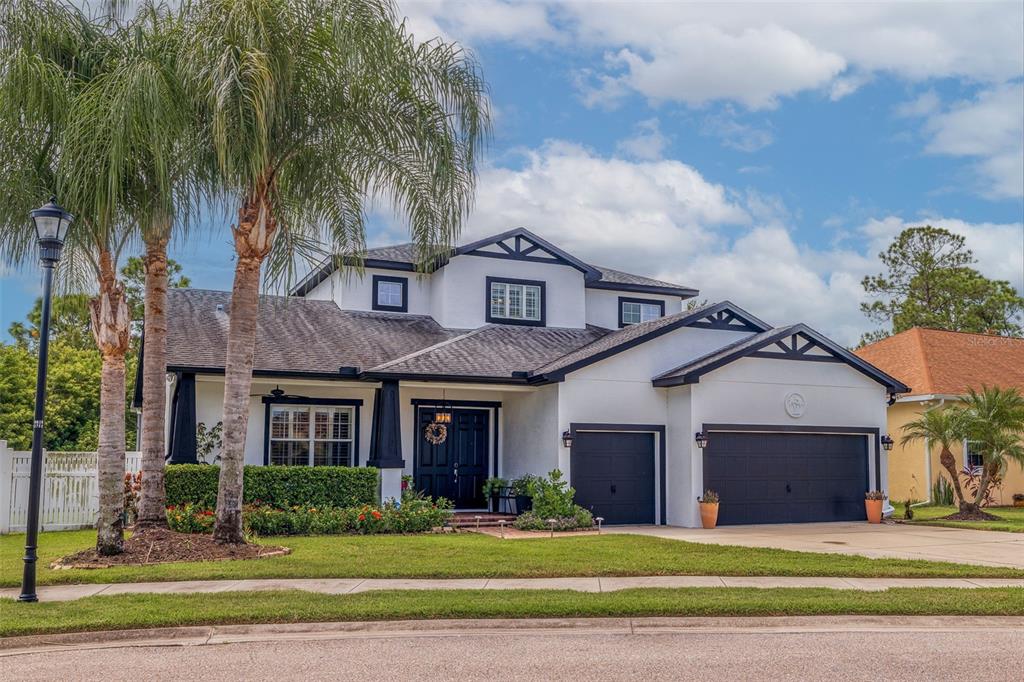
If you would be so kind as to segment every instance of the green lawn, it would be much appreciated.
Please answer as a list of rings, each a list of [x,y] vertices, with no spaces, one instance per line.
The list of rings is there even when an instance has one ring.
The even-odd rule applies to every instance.
[[[884,592],[818,589],[682,588],[678,589],[636,589],[607,593],[527,590],[401,591],[371,592],[349,595],[326,595],[295,591],[177,595],[124,595],[86,598],[70,602],[24,604],[0,599],[0,636],[63,632],[212,624],[314,622],[405,619],[531,617],[755,616],[810,615],[1024,615],[1024,588],[975,589],[939,588],[892,589]]]
[[[958,528],[963,528],[1009,532],[1024,533],[1024,508],[1006,507],[988,508],[984,510],[1001,518],[1001,521],[962,521],[942,520],[941,517],[957,512],[956,507],[936,506],[914,507],[915,518],[911,521],[906,521],[902,519],[903,508],[899,506],[896,517],[908,523]]]
[[[671,575],[904,577],[1024,577],[1024,570],[912,560],[870,559],[865,557],[690,543],[644,536],[610,535],[505,541],[479,534],[397,536],[337,536],[266,538],[266,544],[285,544],[294,551],[288,556],[257,560],[202,562],[85,570],[49,570],[51,561],[91,545],[96,540],[94,531],[43,532],[40,537],[39,584],[93,583],[256,578],[419,578]],[[0,536],[0,586],[18,586],[24,535]]]

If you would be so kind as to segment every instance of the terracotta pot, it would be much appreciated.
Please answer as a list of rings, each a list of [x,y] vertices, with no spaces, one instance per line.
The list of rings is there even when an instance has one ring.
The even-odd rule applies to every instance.
[[[1013,502],[1013,506],[1016,507],[1024,507],[1024,499],[1014,499]]]
[[[868,521],[869,523],[876,524],[881,523],[883,512],[883,506],[884,500],[865,500],[865,505]]]
[[[719,503],[705,503],[703,502],[699,504],[700,508],[702,527],[705,529],[712,529],[716,528],[718,515]]]

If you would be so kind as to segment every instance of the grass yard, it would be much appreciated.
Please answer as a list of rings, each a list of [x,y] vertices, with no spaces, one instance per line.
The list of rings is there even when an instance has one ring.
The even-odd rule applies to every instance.
[[[914,560],[876,559],[853,556],[691,543],[644,536],[610,535],[505,541],[490,536],[474,534],[399,536],[336,536],[265,538],[267,544],[283,544],[294,550],[291,555],[266,559],[186,563],[100,569],[50,570],[49,562],[89,546],[96,541],[92,530],[41,533],[40,538],[39,585],[250,578],[424,578],[678,575],[900,577],[1024,577],[1024,570]],[[0,536],[0,587],[19,585],[24,535]]]
[[[1024,533],[1024,508],[1017,508],[1009,506],[984,508],[987,512],[1004,519],[1000,521],[962,521],[944,520],[940,518],[956,512],[958,508],[950,506],[930,506],[914,507],[915,518],[911,521],[902,520],[903,507],[899,505],[896,516],[902,521],[908,523],[956,528],[962,528],[1008,532]]]
[[[0,599],[0,636],[210,624],[280,623],[455,618],[526,618],[686,616],[880,615],[1024,615],[1024,588],[959,589],[955,588],[914,588],[872,592],[820,589],[684,588],[676,589],[636,589],[607,593],[536,590],[385,591],[345,595],[326,595],[295,591],[177,595],[122,595],[29,605]]]

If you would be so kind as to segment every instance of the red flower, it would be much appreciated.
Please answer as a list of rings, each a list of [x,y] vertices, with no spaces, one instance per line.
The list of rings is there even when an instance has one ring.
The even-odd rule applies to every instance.
[[[358,520],[361,521],[365,521],[365,514],[361,514],[358,516]]]
[[[374,509],[371,513],[375,519],[379,520],[382,516],[380,512]]]

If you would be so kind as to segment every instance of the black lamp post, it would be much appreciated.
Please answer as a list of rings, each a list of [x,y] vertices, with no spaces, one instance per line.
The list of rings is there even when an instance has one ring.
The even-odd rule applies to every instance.
[[[30,483],[23,579],[19,602],[38,602],[36,591],[37,544],[40,521],[41,492],[43,461],[43,428],[48,352],[48,339],[51,308],[53,270],[60,259],[63,245],[73,216],[56,203],[56,198],[52,197],[47,204],[30,212],[34,225],[40,250],[40,264],[43,269],[44,283],[41,317],[30,473]]]

